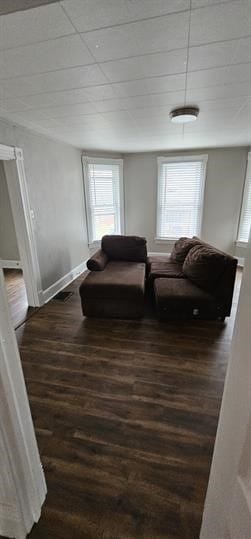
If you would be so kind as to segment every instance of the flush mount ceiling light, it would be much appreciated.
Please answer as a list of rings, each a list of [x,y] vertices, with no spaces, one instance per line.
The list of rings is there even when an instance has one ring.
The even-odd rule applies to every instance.
[[[172,122],[175,123],[186,123],[194,121],[197,119],[199,112],[199,108],[195,107],[181,107],[175,109],[170,112],[170,117]]]

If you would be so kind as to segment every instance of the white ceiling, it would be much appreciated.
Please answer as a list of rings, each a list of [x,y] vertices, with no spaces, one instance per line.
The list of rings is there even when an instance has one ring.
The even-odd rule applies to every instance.
[[[251,145],[251,0],[64,0],[31,9],[0,16],[0,116],[82,148],[124,152],[237,145]],[[197,105],[200,109],[199,119],[194,123],[184,126],[174,125],[168,120],[171,108],[184,105]]]

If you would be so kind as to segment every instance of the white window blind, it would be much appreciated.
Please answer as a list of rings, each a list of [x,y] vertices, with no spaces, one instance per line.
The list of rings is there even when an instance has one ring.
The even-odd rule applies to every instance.
[[[192,236],[200,233],[203,205],[204,188],[207,157],[206,155],[194,156],[172,158],[158,158],[158,193],[157,216],[157,239],[175,239],[184,236]]]
[[[238,242],[248,242],[251,223],[251,152],[248,155],[248,161],[245,181],[245,185],[243,195],[242,205],[240,219],[239,223],[238,238]]]
[[[123,189],[122,166],[122,160],[95,159],[83,158],[84,166],[84,173],[86,201],[89,241],[91,243],[101,240],[102,236],[106,234],[119,234],[123,232]]]

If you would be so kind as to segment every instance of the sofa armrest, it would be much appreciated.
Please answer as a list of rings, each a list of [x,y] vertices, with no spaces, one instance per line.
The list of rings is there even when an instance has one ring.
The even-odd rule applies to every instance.
[[[103,271],[108,261],[108,258],[105,252],[101,249],[100,248],[87,262],[87,268],[91,271]]]

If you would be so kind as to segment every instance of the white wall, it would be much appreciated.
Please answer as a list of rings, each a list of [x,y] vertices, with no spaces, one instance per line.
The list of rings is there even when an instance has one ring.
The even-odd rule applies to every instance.
[[[20,261],[15,228],[12,213],[6,178],[4,170],[2,161],[0,161],[0,260],[16,261]]]
[[[21,127],[12,125],[0,119],[0,143],[8,145],[20,146],[23,150],[24,156],[24,163],[31,202],[35,215],[36,228],[35,232],[43,291],[88,258],[89,252],[88,248],[85,216],[81,156],[81,151],[69,145],[55,141]]]
[[[206,241],[230,253],[235,253],[235,244],[245,173],[248,148],[221,148],[217,149],[191,151],[187,154],[208,154],[208,158],[203,217],[201,237]],[[163,243],[159,244],[155,242],[156,220],[157,174],[157,155],[174,155],[187,153],[183,151],[168,153],[164,152],[158,153],[152,153],[130,154],[124,155],[125,210],[126,228],[126,234],[138,234],[146,237],[149,251],[169,252],[172,244]]]

